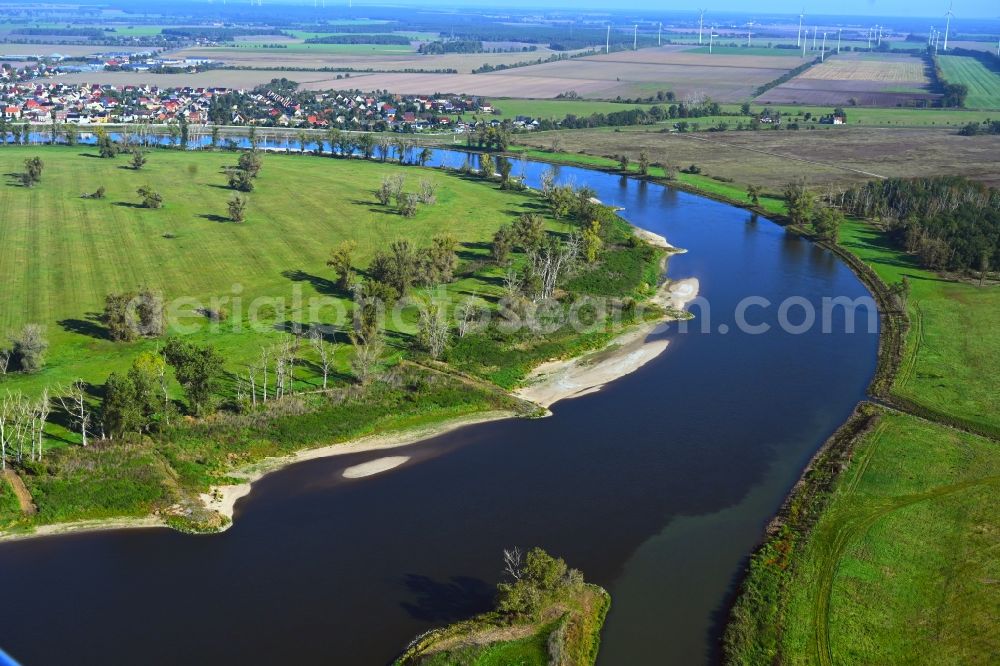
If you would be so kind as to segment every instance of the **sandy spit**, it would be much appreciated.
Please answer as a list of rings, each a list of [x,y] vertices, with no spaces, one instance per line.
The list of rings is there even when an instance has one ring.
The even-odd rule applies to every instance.
[[[665,237],[634,225],[631,225],[636,236],[653,246],[667,250],[673,253],[686,253],[687,250],[676,247],[669,243]]]
[[[236,502],[250,493],[253,482],[272,472],[292,464],[309,460],[368,451],[388,450],[416,443],[470,425],[514,417],[514,413],[506,411],[492,411],[452,420],[426,427],[366,437],[351,441],[301,451],[291,455],[266,459],[246,468],[229,474],[233,477],[246,479],[242,483],[211,488],[210,492],[200,496],[206,507],[232,519]],[[343,472],[346,478],[358,478],[389,470],[407,461],[409,457],[400,456],[383,458],[349,468]]]
[[[570,399],[594,393],[610,382],[636,371],[664,352],[668,345],[668,340],[650,338],[653,334],[663,331],[664,321],[643,325],[616,338],[607,349],[585,356],[571,359],[550,361],[538,366],[528,379],[528,384],[516,392],[517,396],[547,408],[559,400]],[[664,284],[652,301],[660,305],[680,310],[697,296],[699,284],[695,277]]]
[[[386,471],[390,470],[403,464],[410,460],[410,456],[392,456],[378,459],[350,467],[345,469],[342,474],[344,478],[352,479],[366,477]]]

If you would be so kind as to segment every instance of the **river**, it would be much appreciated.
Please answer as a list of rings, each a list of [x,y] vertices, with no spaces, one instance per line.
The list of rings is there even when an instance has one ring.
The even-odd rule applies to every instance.
[[[748,555],[808,460],[864,396],[876,364],[877,334],[861,324],[857,333],[845,332],[844,315],[837,309],[828,334],[818,324],[799,334],[779,330],[779,302],[802,297],[820,313],[822,298],[867,296],[864,286],[836,256],[747,211],[661,186],[585,169],[560,167],[559,180],[593,187],[603,202],[623,207],[623,217],[689,251],[669,260],[669,278],[697,277],[710,311],[695,303],[696,321],[685,331],[670,329],[665,354],[598,393],[554,405],[552,417],[475,425],[401,450],[411,461],[374,477],[346,480],[342,469],[385,454],[363,453],[301,463],[263,478],[237,506],[234,527],[221,535],[189,536],[162,529],[88,533],[0,544],[0,645],[26,666],[49,664],[295,663],[381,665],[420,632],[488,608],[501,568],[501,548],[542,546],[608,589],[613,597],[599,660],[605,666],[715,662],[728,603]],[[763,297],[773,305],[748,308],[746,319],[772,328],[762,335],[738,330],[736,308],[747,297]],[[515,161],[514,172],[536,187],[547,165]],[[459,165],[466,157],[461,152],[435,151],[433,163]],[[798,324],[802,309],[792,308],[788,318]]]

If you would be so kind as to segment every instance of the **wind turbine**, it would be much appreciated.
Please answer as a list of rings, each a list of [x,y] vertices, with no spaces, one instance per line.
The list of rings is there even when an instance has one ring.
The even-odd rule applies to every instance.
[[[662,45],[661,39],[662,29],[662,22],[659,23],[658,32],[658,46]]]
[[[799,19],[800,18],[797,35],[797,41],[796,43],[797,47],[801,45],[801,35],[803,23],[804,15],[804,7],[800,13]]]
[[[873,30],[870,28],[868,32],[868,49],[870,52],[871,48],[871,44],[873,35]]]
[[[703,20],[706,9],[700,10],[699,23],[699,45],[702,45]]]
[[[931,46],[933,41],[934,27],[935,26],[931,26],[930,29],[928,36],[928,46]]]
[[[840,52],[841,44],[841,39],[842,29],[838,29],[837,54],[841,53]]]
[[[607,27],[606,40],[606,54],[609,53],[610,43],[610,31],[611,27],[609,23]]]
[[[709,52],[711,55],[713,47],[714,37],[718,36],[720,36],[715,33],[715,26],[712,26],[710,31],[710,35]]]
[[[952,1],[949,5],[949,8],[945,15],[947,20],[946,21],[946,26],[944,42],[944,50],[947,51],[948,47],[949,30],[950,26],[950,21],[953,15],[952,9],[953,3]]]
[[[633,50],[637,50],[637,24],[635,24],[634,27],[634,35]]]
[[[814,26],[814,33],[813,37],[812,50],[814,51],[816,50],[817,42],[818,30],[818,26]]]
[[[747,46],[750,47],[751,45],[751,35],[752,27],[754,23],[755,22],[751,20],[746,24],[748,25]]]
[[[823,32],[823,37],[821,55],[821,62],[825,62],[825,54],[826,42],[827,32]]]

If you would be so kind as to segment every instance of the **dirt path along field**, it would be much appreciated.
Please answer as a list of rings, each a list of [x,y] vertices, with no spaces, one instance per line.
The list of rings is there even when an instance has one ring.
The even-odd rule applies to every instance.
[[[3,471],[2,475],[9,483],[14,493],[17,498],[22,512],[26,515],[32,515],[36,513],[36,508],[29,492],[22,480],[13,470],[8,469]]]

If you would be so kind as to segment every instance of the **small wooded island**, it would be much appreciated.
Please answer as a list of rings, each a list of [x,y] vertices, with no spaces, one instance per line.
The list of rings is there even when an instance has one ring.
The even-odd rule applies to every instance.
[[[569,568],[561,558],[555,558],[537,547],[523,556],[519,549],[504,550],[504,580],[498,584],[495,609],[471,619],[425,633],[414,640],[394,663],[395,666],[438,665],[521,664],[525,666],[584,666],[595,663],[600,643],[600,631],[610,604],[610,595],[600,587],[586,583],[578,570]]]

